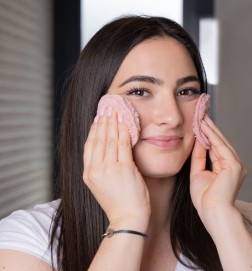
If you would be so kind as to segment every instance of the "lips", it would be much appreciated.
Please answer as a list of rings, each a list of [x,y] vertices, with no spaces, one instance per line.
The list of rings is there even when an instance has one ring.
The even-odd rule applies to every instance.
[[[168,149],[173,149],[177,148],[181,145],[183,138],[178,136],[154,136],[156,137],[151,137],[143,139],[144,141],[145,142],[156,146],[161,148]]]

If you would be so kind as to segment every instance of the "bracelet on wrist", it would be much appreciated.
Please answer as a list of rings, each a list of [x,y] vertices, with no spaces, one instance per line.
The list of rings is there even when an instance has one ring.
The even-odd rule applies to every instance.
[[[133,234],[141,236],[145,239],[148,239],[149,238],[147,234],[140,232],[132,230],[124,230],[126,229],[119,230],[115,230],[112,228],[108,228],[108,230],[101,236],[111,238],[114,234],[123,233]]]

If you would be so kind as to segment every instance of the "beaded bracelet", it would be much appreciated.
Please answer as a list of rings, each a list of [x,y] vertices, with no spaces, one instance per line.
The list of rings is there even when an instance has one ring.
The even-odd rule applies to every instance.
[[[131,230],[115,230],[111,228],[109,228],[106,232],[106,233],[101,236],[111,238],[114,234],[121,233],[126,233],[139,235],[143,237],[144,239],[148,239],[149,238],[148,235],[137,231]]]

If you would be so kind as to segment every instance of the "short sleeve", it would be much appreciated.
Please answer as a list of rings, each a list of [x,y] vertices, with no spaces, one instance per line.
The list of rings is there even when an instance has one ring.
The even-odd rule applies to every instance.
[[[59,200],[48,203],[35,206],[33,209],[27,210],[19,210],[14,212],[9,216],[5,218],[0,221],[0,249],[11,249],[16,250],[30,254],[35,256],[51,264],[51,249],[49,248],[50,236],[50,232],[52,221],[53,216],[59,204]]]

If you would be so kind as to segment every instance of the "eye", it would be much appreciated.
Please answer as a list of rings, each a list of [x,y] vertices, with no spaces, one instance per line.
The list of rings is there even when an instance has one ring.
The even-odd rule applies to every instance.
[[[183,89],[179,91],[178,90],[177,96],[186,96],[199,95],[201,93],[199,89],[193,88],[187,88]]]
[[[143,88],[132,88],[131,90],[127,92],[127,95],[142,96],[147,96],[149,95],[149,91],[147,89]]]

